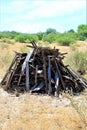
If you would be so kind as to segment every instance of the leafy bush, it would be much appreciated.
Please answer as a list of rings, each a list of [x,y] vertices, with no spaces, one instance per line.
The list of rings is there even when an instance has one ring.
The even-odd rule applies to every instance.
[[[29,34],[23,33],[25,34],[13,31],[9,32],[9,31],[0,32],[0,39],[4,39],[5,38],[10,39],[14,39],[19,42],[24,43],[33,41],[38,42],[36,41],[41,40],[49,42],[49,43],[56,42],[60,43],[62,45],[69,45],[73,43],[77,40],[81,40],[83,41],[87,39],[87,25],[85,24],[81,24],[83,25],[79,25],[77,30],[77,34],[73,29],[71,29],[65,33],[59,33],[55,30],[57,29],[49,28],[45,31],[47,32],[40,32],[36,34]]]
[[[0,32],[0,39],[3,38],[7,38],[7,34],[4,32]]]
[[[17,35],[21,34],[19,33],[14,31],[10,32],[8,31],[4,31],[6,32],[0,32],[0,40],[1,38],[5,38],[14,39]]]
[[[77,32],[78,30],[79,40],[81,40],[83,41],[87,39],[87,24],[83,24],[78,26],[78,29]]]
[[[38,36],[34,34],[29,34],[28,37],[29,42],[35,41],[33,42],[38,42]]]
[[[29,34],[22,34],[18,35],[15,39],[18,43],[19,42],[23,43],[35,41],[36,43],[38,41],[38,37],[36,35],[32,34],[33,35]]]
[[[47,41],[47,42],[51,43],[55,41],[56,34],[55,33],[52,33],[48,34],[48,35],[43,37],[43,41]]]
[[[75,42],[76,38],[75,33],[73,33],[69,32],[71,33],[58,34],[56,38],[56,42],[58,42],[62,45],[68,46],[73,43]]]
[[[27,35],[25,34],[21,34],[17,36],[16,35],[15,40],[18,42],[25,43],[26,38],[27,40]]]

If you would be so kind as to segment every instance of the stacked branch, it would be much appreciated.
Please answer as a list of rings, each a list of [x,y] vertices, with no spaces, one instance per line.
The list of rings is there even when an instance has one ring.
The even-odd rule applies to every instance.
[[[67,66],[66,67],[63,63],[63,60],[65,56],[66,53],[60,53],[58,49],[52,49],[45,47],[39,47],[33,42],[32,41],[32,46],[29,45],[27,46],[32,48],[32,49],[29,54],[25,53],[16,53],[15,57],[12,62],[1,83],[2,87],[7,91],[12,92],[18,91],[19,92],[23,92],[27,91],[33,93],[40,93],[45,94],[54,95],[58,96],[62,91],[66,92],[67,91],[72,93],[73,94],[79,93],[85,89],[86,87],[87,89],[87,81],[77,73],[75,72]]]

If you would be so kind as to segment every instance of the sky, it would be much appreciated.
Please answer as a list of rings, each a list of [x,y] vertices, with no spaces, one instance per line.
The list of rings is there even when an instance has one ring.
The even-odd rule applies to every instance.
[[[14,31],[26,33],[30,33],[45,32],[48,28],[52,28],[57,30],[59,32],[63,32],[73,29],[76,31],[78,26],[82,24],[86,24],[86,10],[87,12],[86,5],[86,0],[0,0],[0,31]]]

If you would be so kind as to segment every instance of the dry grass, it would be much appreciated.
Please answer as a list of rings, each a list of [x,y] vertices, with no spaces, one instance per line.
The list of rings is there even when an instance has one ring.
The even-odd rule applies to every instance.
[[[18,97],[13,96],[6,93],[1,90],[0,101],[0,117],[3,117],[1,118],[0,119],[0,128],[3,130],[10,130],[8,129],[17,130],[85,130],[86,128],[86,126],[84,122],[81,118],[77,111],[76,111],[74,107],[72,107],[69,99],[65,98],[58,99],[47,96],[33,95],[25,94]]]
[[[87,127],[87,89],[78,96],[71,96],[68,94],[63,94],[63,96],[68,98],[69,99],[70,99],[72,105],[78,113],[80,116],[82,120],[85,124]]]
[[[3,77],[9,66],[15,54],[15,50],[17,52],[28,52],[29,50],[26,46],[26,45],[19,43],[11,44],[3,43],[1,40],[0,43],[0,79]]]

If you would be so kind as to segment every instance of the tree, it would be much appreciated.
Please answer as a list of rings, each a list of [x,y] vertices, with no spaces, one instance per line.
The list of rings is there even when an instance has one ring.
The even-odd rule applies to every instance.
[[[50,34],[51,33],[56,33],[57,32],[56,29],[48,28],[46,31],[46,35]]]
[[[39,32],[35,35],[37,35],[39,40],[42,40],[44,33],[43,32]]]
[[[76,32],[72,29],[71,29],[67,32],[71,33],[75,33]]]
[[[77,30],[79,35],[82,37],[83,37],[87,38],[87,24],[83,24],[78,26],[78,30]]]

